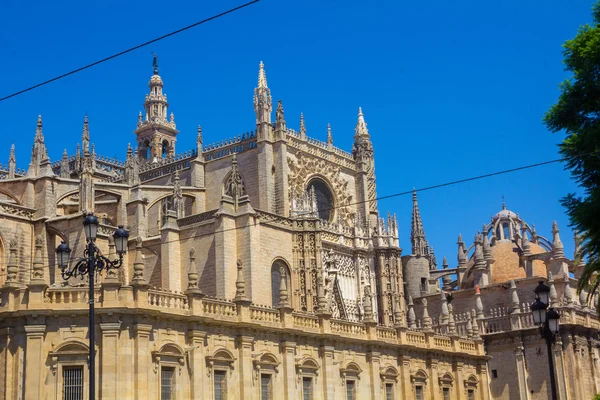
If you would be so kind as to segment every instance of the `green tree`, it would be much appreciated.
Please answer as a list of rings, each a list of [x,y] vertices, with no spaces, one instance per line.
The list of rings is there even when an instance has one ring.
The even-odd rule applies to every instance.
[[[545,115],[544,121],[549,130],[553,132],[565,131],[566,136],[559,149],[560,153],[564,158],[566,167],[583,190],[583,195],[578,196],[572,192],[560,200],[570,219],[571,225],[581,233],[581,250],[578,257],[586,258],[587,263],[579,282],[579,290],[589,289],[592,294],[600,284],[600,0],[592,6],[593,24],[582,26],[574,38],[565,42],[563,51],[565,70],[573,73],[571,77],[560,84],[560,95],[557,101]]]

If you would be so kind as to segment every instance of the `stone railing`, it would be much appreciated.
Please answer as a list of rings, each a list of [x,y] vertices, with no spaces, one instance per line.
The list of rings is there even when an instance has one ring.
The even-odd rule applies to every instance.
[[[162,176],[173,174],[176,170],[184,170],[190,168],[191,164],[191,160],[197,156],[197,150],[188,150],[188,151],[178,154],[173,157],[161,159],[157,159],[154,163],[152,159],[150,159],[140,165],[139,170],[140,172],[139,177],[141,182],[143,182],[158,178]]]
[[[81,286],[83,287],[80,287],[50,288],[46,290],[44,298],[45,303],[61,308],[74,308],[76,305],[89,306],[89,288]],[[102,300],[100,287],[96,287],[94,292],[95,294],[95,302],[101,302]]]
[[[155,289],[150,289],[148,292],[148,302],[151,306],[181,310],[185,310],[189,309],[187,296],[180,293],[169,292]]]
[[[279,310],[271,308],[264,306],[254,305],[250,305],[250,319],[257,322],[262,323],[270,323],[279,324],[281,321],[280,314]]]
[[[381,345],[407,346],[427,351],[459,349],[467,355],[479,357],[485,355],[482,340],[462,338],[452,335],[444,335],[398,327],[382,326],[336,319],[330,319],[329,315],[297,312],[289,308],[276,308],[251,304],[247,301],[235,301],[206,297],[192,290],[185,294],[146,286],[123,286],[108,284],[96,287],[96,310],[97,314],[111,313],[118,309],[143,314],[156,314],[157,311],[171,320],[185,322],[187,318],[193,318],[194,323],[213,325],[232,324],[243,329],[258,330],[263,329],[273,332],[286,332],[301,336],[321,335],[332,338],[337,337],[349,342],[364,341],[377,342]],[[88,287],[64,287],[40,289],[22,289],[6,287],[1,289],[0,318],[7,318],[14,314],[23,317],[51,312],[67,315],[75,312],[86,312],[89,306],[87,297]]]
[[[203,155],[206,162],[222,158],[234,153],[240,153],[257,147],[256,136],[256,132],[252,131],[235,137],[219,141],[215,143],[209,144],[203,147]]]

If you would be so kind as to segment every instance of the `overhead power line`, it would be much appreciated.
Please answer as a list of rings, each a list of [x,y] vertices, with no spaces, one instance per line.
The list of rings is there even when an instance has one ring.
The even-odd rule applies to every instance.
[[[534,168],[559,162],[565,161],[567,158],[562,158],[541,162],[504,170],[452,181],[420,188],[377,197],[375,200],[381,200],[412,194],[413,190],[417,192],[421,192],[473,181],[524,170]],[[250,225],[244,225],[201,234],[193,235],[186,238],[188,239],[197,238],[240,229],[248,227]],[[365,200],[344,205],[317,210],[317,212],[327,210],[333,210],[338,208],[361,204],[372,200]],[[180,240],[174,240],[158,243],[145,245],[144,248],[149,248],[161,245],[167,243],[175,242]],[[600,154],[600,151],[581,154],[580,157],[583,157]],[[267,221],[262,223],[262,225],[272,225],[274,222]],[[47,257],[43,256],[44,261],[48,259]],[[0,273],[0,277],[6,274]],[[73,258],[72,260],[78,259],[80,258]]]
[[[58,80],[82,71],[110,60],[164,39],[185,31],[205,23],[216,19],[244,8],[260,1],[261,0],[254,0],[223,12],[176,30],[169,33],[145,42],[135,46],[102,59],[50,79],[13,93],[4,97],[0,98],[0,102],[4,101],[11,98],[24,93]]]

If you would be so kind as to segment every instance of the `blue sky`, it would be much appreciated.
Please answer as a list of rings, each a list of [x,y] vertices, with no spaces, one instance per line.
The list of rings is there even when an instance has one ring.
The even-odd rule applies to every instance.
[[[45,136],[51,160],[59,159],[65,146],[71,155],[80,139],[83,116],[89,114],[92,141],[96,143],[96,153],[124,158],[128,142],[134,142],[133,132],[152,70],[152,51],[158,54],[166,91],[179,128],[178,151],[194,148],[196,125],[202,124],[206,144],[254,129],[253,95],[259,62],[264,61],[273,98],[283,100],[288,126],[297,129],[300,111],[305,115],[308,135],[325,141],[327,123],[331,123],[335,145],[350,151],[358,106],[362,106],[375,148],[378,195],[385,195],[557,158],[557,145],[564,135],[549,133],[542,124],[542,115],[558,97],[558,85],[566,76],[562,64],[562,42],[574,36],[579,26],[591,20],[591,2],[574,0],[421,2],[373,1],[285,1],[263,0],[253,6],[41,88],[0,103],[0,162],[7,162],[11,142],[16,144],[18,167],[27,168],[38,113],[43,115]],[[241,4],[230,0],[215,2],[102,1],[80,2],[65,0],[56,2],[3,0],[0,4],[0,97]],[[460,231],[467,242],[501,207],[503,194],[508,207],[536,226],[540,234],[549,236],[553,219],[558,221],[567,252],[572,253],[572,234],[558,198],[577,188],[560,164],[553,165],[421,193],[419,198],[426,234],[440,260],[446,254],[452,266],[456,261],[456,237]],[[381,212],[397,212],[402,246],[409,253],[411,197],[404,196],[379,202]]]

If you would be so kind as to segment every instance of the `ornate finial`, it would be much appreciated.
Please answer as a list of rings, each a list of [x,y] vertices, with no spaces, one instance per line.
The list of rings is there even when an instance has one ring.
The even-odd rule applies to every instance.
[[[33,263],[32,274],[32,280],[43,281],[44,274],[43,269],[44,262],[43,264],[42,250],[43,242],[41,235],[37,235],[35,241],[35,255]]]
[[[173,124],[175,123],[175,117],[173,112],[171,112],[170,115],[170,123]]]
[[[188,289],[197,289],[198,287],[198,274],[195,261],[195,250],[192,248],[189,253],[189,259],[190,265],[189,263],[188,280]]]
[[[237,261],[237,267],[236,290],[236,295],[234,301],[248,301],[245,292],[245,283],[243,271],[243,263],[239,258]]]
[[[328,123],[327,128],[327,141],[328,145],[332,146],[333,145],[333,141],[331,127],[330,123]]]
[[[11,239],[9,242],[9,260],[7,265],[6,274],[5,287],[18,287],[18,273],[19,269],[18,260],[18,250],[17,248],[18,244],[16,239]]]
[[[505,198],[503,194],[502,197],[502,210],[506,210]]]
[[[423,328],[428,331],[431,330],[432,326],[432,322],[428,311],[428,303],[426,298],[422,298],[421,303],[422,301],[423,310],[423,314],[422,318],[423,324]]]
[[[14,162],[16,160],[15,155],[15,145],[13,142],[11,145],[10,151],[9,162]]]
[[[142,238],[137,236],[136,241],[136,253],[134,262],[133,267],[134,270],[132,284],[137,285],[145,285],[144,272],[144,262],[142,252]]]
[[[411,330],[416,328],[416,316],[415,314],[413,300],[411,296],[409,296],[408,299],[408,311],[407,318],[408,326]]]
[[[285,269],[282,265],[279,270],[280,276],[279,302],[279,306],[282,307],[289,307],[288,298],[287,280],[287,276],[286,267]]]
[[[156,53],[153,53],[153,71],[154,75],[158,75],[159,74],[158,57]]]
[[[443,256],[443,265],[442,263],[443,269],[447,269],[448,267],[448,262],[446,256]]]
[[[36,134],[40,134],[41,135],[43,127],[42,118],[42,116],[40,115],[38,115],[37,122]]]
[[[564,251],[564,246],[561,241],[559,234],[559,230],[558,225],[556,221],[554,221],[552,227],[553,240],[552,243],[552,257],[555,259],[560,259],[565,258]]]
[[[514,280],[510,280],[510,295],[511,313],[519,313],[520,311],[520,301],[518,296],[516,284],[515,284]]]

